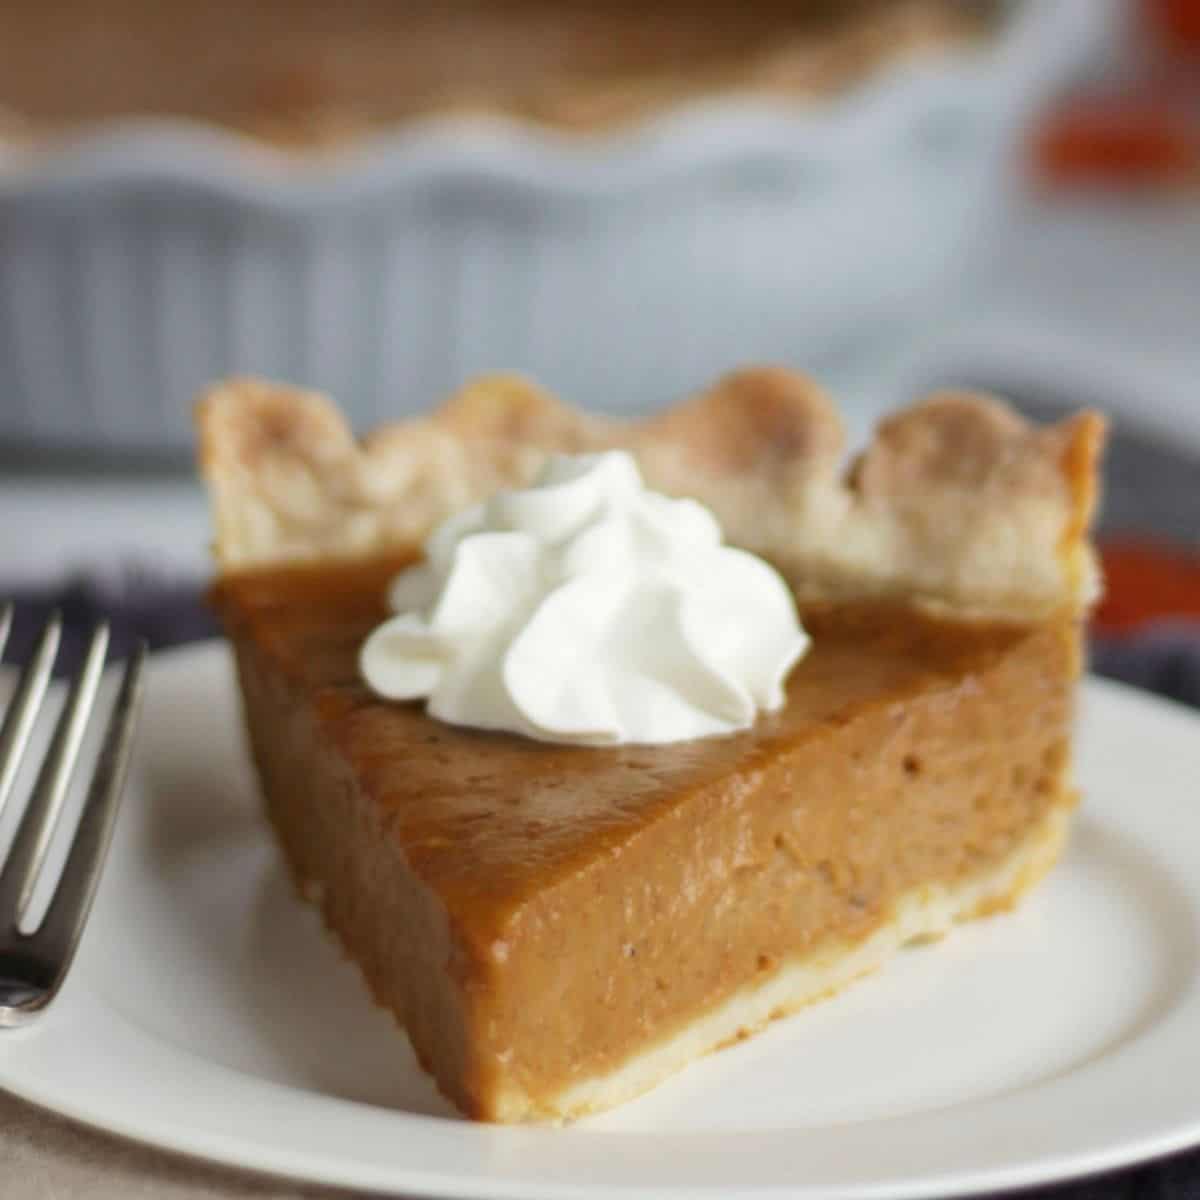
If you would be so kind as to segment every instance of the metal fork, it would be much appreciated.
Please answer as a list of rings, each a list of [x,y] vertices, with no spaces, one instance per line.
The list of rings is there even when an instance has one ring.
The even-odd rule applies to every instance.
[[[140,704],[146,647],[140,643],[126,665],[78,823],[58,884],[42,921],[31,933],[20,929],[59,818],[94,704],[108,647],[109,629],[103,622],[94,630],[82,665],[72,683],[6,861],[0,865],[0,1028],[26,1023],[47,1007],[61,986],[75,954],[96,891],[125,782]],[[48,621],[22,674],[0,725],[0,814],[10,796],[47,688],[61,636],[61,618],[56,614]],[[0,655],[12,626],[13,605],[0,610]]]

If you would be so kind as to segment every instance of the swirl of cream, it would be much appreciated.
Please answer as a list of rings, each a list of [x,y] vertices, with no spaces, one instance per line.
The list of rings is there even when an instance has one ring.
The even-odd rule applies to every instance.
[[[425,560],[394,578],[387,599],[396,615],[370,633],[360,652],[360,673],[375,693],[391,700],[426,699],[429,714],[447,723],[513,732],[544,741],[594,745],[666,743],[731,733],[751,726],[760,710],[776,710],[784,703],[784,680],[809,645],[787,585],[772,567],[752,554],[723,544],[720,527],[709,509],[690,499],[673,499],[645,488],[633,457],[624,452],[551,457],[532,488],[501,493],[444,521],[427,540]]]

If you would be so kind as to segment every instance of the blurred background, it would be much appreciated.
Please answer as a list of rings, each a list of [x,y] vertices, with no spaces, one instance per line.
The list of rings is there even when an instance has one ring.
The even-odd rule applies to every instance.
[[[207,572],[207,513],[191,467],[190,401],[208,381],[235,371],[263,374],[335,393],[360,428],[422,410],[481,370],[524,370],[571,399],[614,414],[646,412],[745,362],[773,361],[813,371],[844,405],[856,440],[884,410],[939,385],[994,388],[1040,418],[1089,404],[1107,411],[1116,427],[1102,530],[1110,590],[1095,623],[1097,666],[1200,702],[1200,469],[1200,0],[809,0],[636,5],[624,0],[381,0],[168,6],[145,0],[49,0],[7,12],[0,48],[0,591],[22,599],[20,636],[54,603],[82,624],[100,609],[162,646],[209,632],[199,588]]]

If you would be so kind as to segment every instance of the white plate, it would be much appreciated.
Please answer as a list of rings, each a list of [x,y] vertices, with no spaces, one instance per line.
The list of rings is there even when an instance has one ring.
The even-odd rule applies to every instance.
[[[745,1043],[703,1061],[637,1103],[569,1129],[483,1127],[456,1120],[415,1065],[408,1047],[291,888],[257,810],[225,649],[214,643],[155,659],[137,764],[98,907],[74,973],[54,1009],[35,1027],[0,1034],[0,1087],[96,1126],[201,1156],[288,1176],[431,1196],[486,1197],[823,1197],[891,1198],[1027,1185],[1124,1164],[1200,1141],[1200,873],[1196,870],[1200,836],[1200,720],[1182,710],[1112,684],[1088,682],[1078,764],[1087,799],[1067,858],[1017,913],[967,926],[937,947],[906,952],[883,973]]]

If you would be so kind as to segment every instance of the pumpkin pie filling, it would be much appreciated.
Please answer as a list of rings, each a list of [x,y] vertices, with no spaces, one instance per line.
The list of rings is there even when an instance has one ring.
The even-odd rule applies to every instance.
[[[968,604],[888,586],[804,589],[794,552],[780,539],[770,557],[793,582],[812,647],[788,678],[786,705],[739,734],[657,746],[561,746],[442,724],[415,705],[376,698],[358,676],[358,649],[386,613],[386,583],[413,556],[412,539],[373,531],[373,546],[349,557],[259,550],[232,569],[227,562],[263,534],[248,502],[228,507],[237,463],[274,487],[302,462],[307,506],[267,504],[282,522],[305,516],[324,487],[353,509],[337,463],[384,455],[379,441],[353,448],[338,421],[298,433],[305,420],[329,414],[294,394],[240,384],[205,401],[208,463],[218,500],[226,566],[212,594],[235,649],[250,739],[269,815],[296,877],[361,968],[378,1002],[394,1011],[439,1087],[471,1117],[503,1121],[571,1117],[621,1102],[691,1060],[851,981],[905,942],[941,935],[953,922],[1010,905],[1055,860],[1075,798],[1069,778],[1071,714],[1079,660],[1081,563],[1069,541],[1084,536],[1100,427],[1090,418],[1043,444],[1016,417],[993,428],[978,416],[933,422],[974,462],[975,489],[1000,470],[1027,476],[1010,451],[1041,446],[1063,484],[1053,548],[1062,603],[1016,611],[1002,579]],[[459,410],[453,443],[480,441],[497,472],[526,478],[530,446],[607,438],[612,431],[567,422],[552,432],[542,400],[495,399]],[[714,443],[760,462],[767,440],[811,468],[821,438],[781,438],[781,411],[812,435],[822,403],[791,378],[755,373],[734,386],[745,421]],[[839,484],[857,505],[874,479],[911,484],[912,472],[884,472],[888,456],[871,450]],[[686,409],[634,436],[644,462],[655,462],[652,443],[712,445],[686,436]],[[951,459],[930,458],[928,438],[896,437],[909,464],[920,455],[923,493],[945,487]],[[223,443],[218,412],[242,428]],[[694,476],[693,487],[720,499],[712,480]]]

